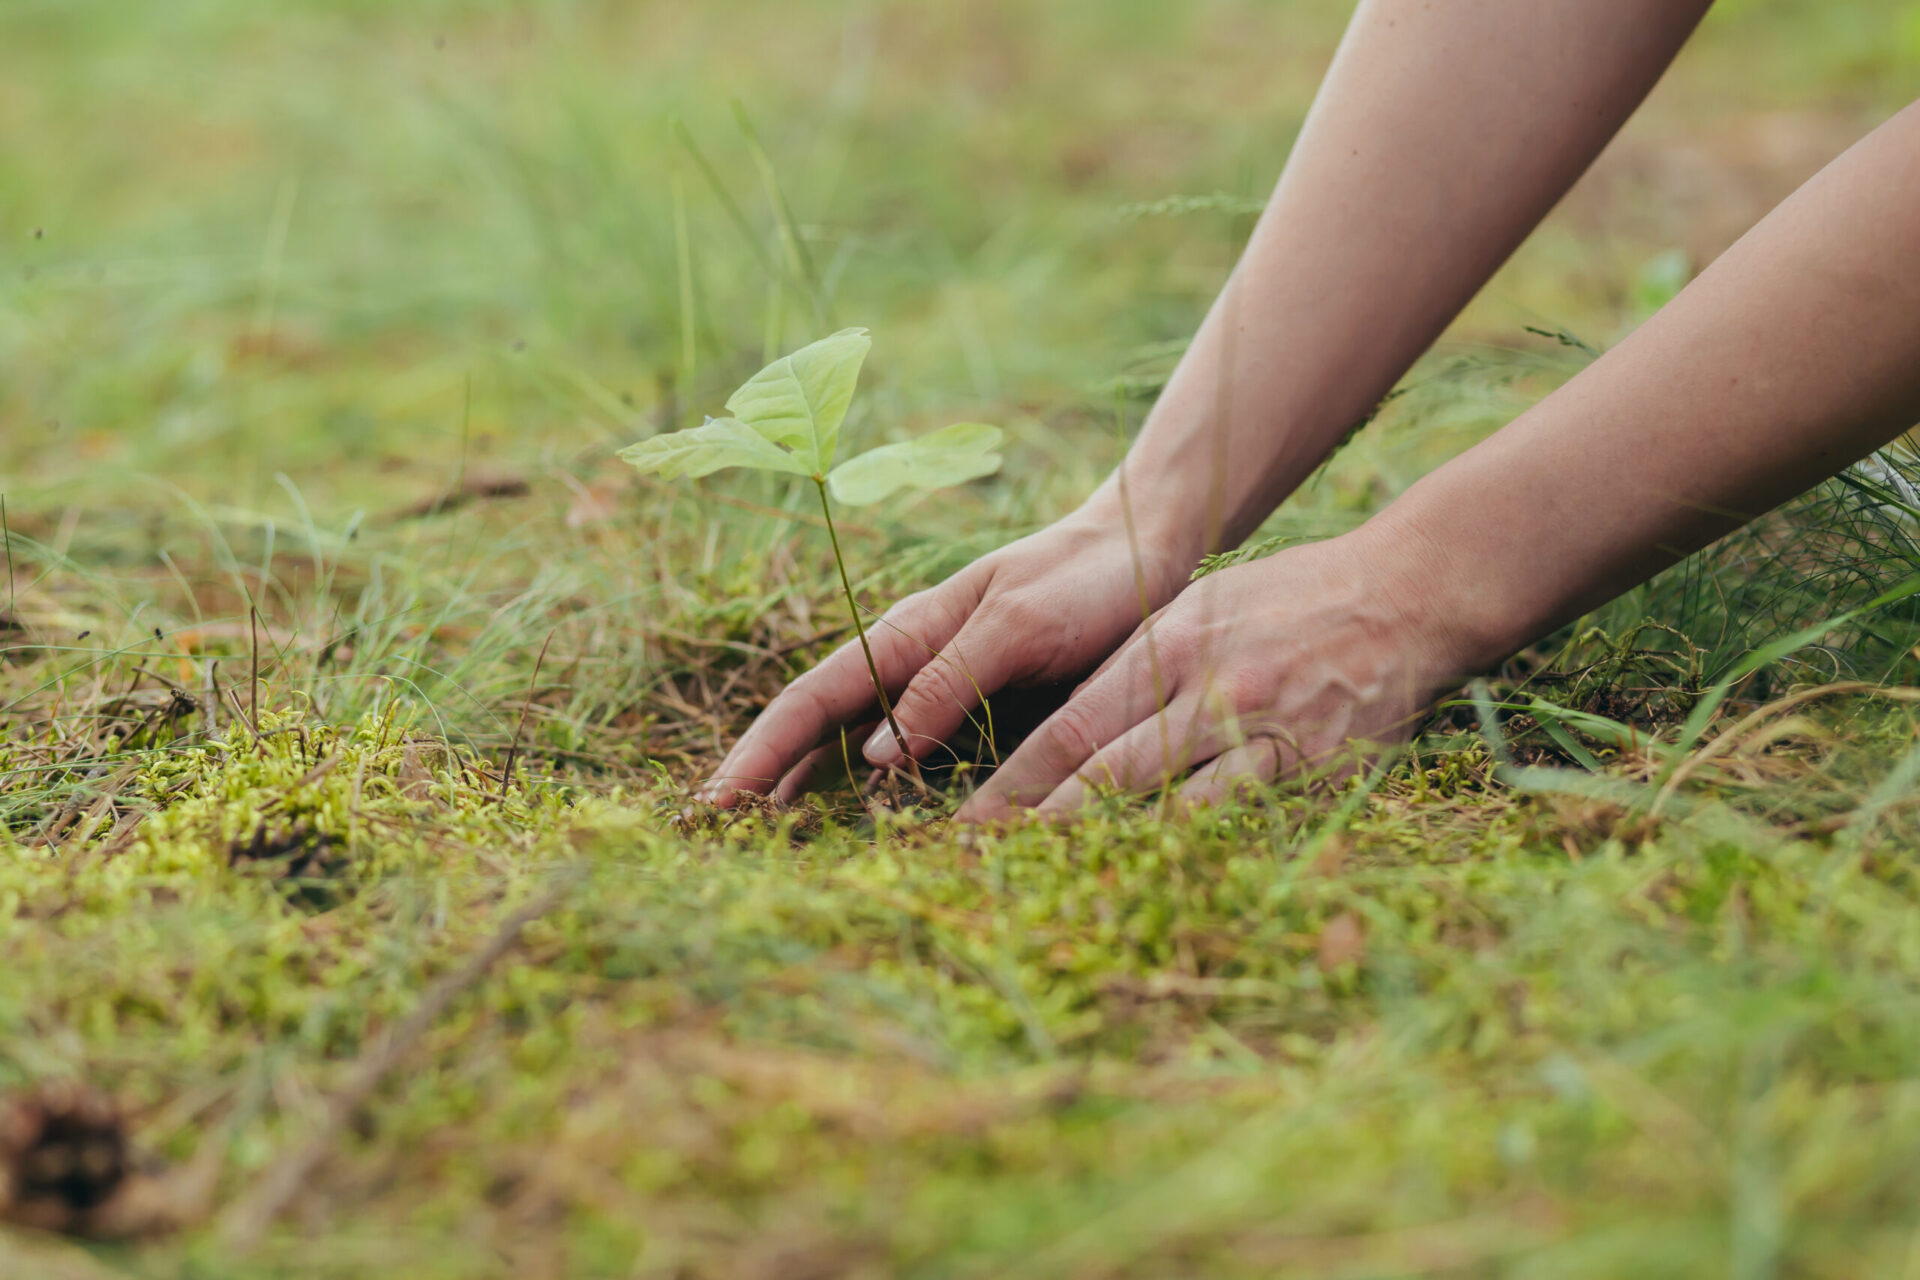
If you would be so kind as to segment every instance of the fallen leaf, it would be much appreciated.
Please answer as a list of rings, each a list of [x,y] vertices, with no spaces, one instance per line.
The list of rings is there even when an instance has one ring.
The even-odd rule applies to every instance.
[[[1340,871],[1349,852],[1349,842],[1344,836],[1336,834],[1325,840],[1321,848],[1313,860],[1312,869],[1315,874],[1330,878],[1336,876]]]
[[[1363,921],[1355,911],[1345,911],[1324,924],[1317,941],[1317,962],[1322,973],[1331,973],[1350,964],[1357,965],[1364,960],[1366,947]]]
[[[613,518],[620,509],[619,496],[632,485],[626,476],[606,476],[584,484],[573,482],[575,497],[569,506],[564,519],[567,529],[578,529],[605,523]]]
[[[250,647],[257,636],[262,653],[271,658],[276,651],[293,647],[299,639],[297,632],[274,626],[263,621],[256,626],[246,621],[217,621],[203,623],[174,632],[173,639],[185,651],[191,653],[205,652],[214,642],[234,642]]]
[[[410,800],[424,800],[429,798],[434,776],[421,759],[419,749],[415,742],[410,740],[404,746],[403,757],[397,775],[401,795]]]

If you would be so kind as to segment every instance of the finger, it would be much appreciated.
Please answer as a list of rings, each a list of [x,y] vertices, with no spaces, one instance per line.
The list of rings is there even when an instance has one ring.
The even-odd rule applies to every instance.
[[[806,756],[783,776],[773,791],[773,796],[780,804],[792,804],[807,791],[809,784],[821,767],[827,764],[834,747],[830,745],[817,748]]]
[[[955,817],[962,821],[992,821],[1006,816],[1013,807],[1038,804],[1105,746],[1162,709],[1146,659],[1147,646],[1136,646],[1133,655],[1113,664],[1103,676],[1090,682],[1047,720],[1021,745],[962,807]],[[1177,690],[1168,687],[1165,696],[1171,698]]]
[[[807,755],[782,778],[772,794],[783,804],[792,804],[809,791],[817,788],[815,784],[834,785],[833,772],[836,766],[843,767],[851,778],[854,759],[850,743],[857,742],[873,728],[870,723],[847,729],[844,739],[837,734]]]
[[[1298,753],[1283,737],[1262,734],[1227,750],[1195,771],[1182,787],[1178,798],[1185,808],[1218,805],[1243,797],[1244,793],[1270,785],[1276,778],[1293,772],[1298,767]]]
[[[736,791],[765,794],[820,743],[832,727],[875,706],[874,688],[858,645],[838,650],[789,685],[769,703],[737,742],[701,792],[700,799],[727,805]]]
[[[1003,620],[984,611],[974,614],[946,646],[930,657],[895,703],[894,716],[913,758],[921,759],[945,742],[980,706],[984,698],[998,691],[1011,677],[1026,648]],[[896,767],[904,758],[891,727],[882,722],[866,742],[862,752],[869,763],[882,768]]]
[[[1072,813],[1084,807],[1097,787],[1133,793],[1169,783],[1198,759],[1205,759],[1221,750],[1221,730],[1202,717],[1198,698],[1186,696],[1137,725],[1094,754],[1075,774],[1059,784],[1035,810],[1044,815]]]
[[[864,651],[856,637],[785,688],[754,721],[701,792],[701,800],[726,805],[736,790],[764,793],[839,727],[874,707],[876,698]],[[964,573],[937,588],[901,601],[868,631],[875,665],[890,693],[904,687],[932,653],[948,642],[979,601],[978,577]]]

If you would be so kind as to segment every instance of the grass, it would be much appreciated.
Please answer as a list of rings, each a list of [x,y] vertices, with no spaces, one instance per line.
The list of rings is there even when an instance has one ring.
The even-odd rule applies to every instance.
[[[1221,276],[1304,111],[1344,6],[440,3],[120,6],[24,1],[0,20],[0,468],[9,554],[0,645],[0,1164],[27,1170],[20,1128],[89,1090],[145,1163],[57,1227],[133,1238],[75,1244],[20,1226],[0,1233],[0,1271],[25,1275],[214,1276],[1920,1276],[1920,946],[1912,604],[1898,597],[1745,676],[1704,725],[1688,719],[1745,653],[1862,605],[1920,570],[1899,458],[1826,487],[1517,659],[1490,682],[1494,733],[1470,700],[1442,710],[1411,754],[1331,795],[1280,791],[1174,822],[1115,799],[1070,828],[983,834],[865,812],[847,789],[798,810],[720,818],[685,797],[773,690],[846,636],[819,519],[787,485],[734,476],[688,491],[630,477],[611,453],[646,432],[691,424],[766,358],[846,322],[881,335],[848,440],[861,447],[961,416],[1008,425],[1004,476],[839,530],[874,606],[1067,509],[1116,459],[1115,392],[1137,422]],[[1833,9],[1752,1],[1723,8],[1633,129],[1382,411],[1265,531],[1296,540],[1349,527],[1624,333],[1763,199],[1896,105],[1920,60],[1920,32],[1892,0]],[[252,1243],[232,1214],[319,1137],[315,1170]],[[490,941],[506,949],[411,1040],[394,1032]],[[392,1059],[368,1097],[326,1126],[358,1072]],[[514,938],[502,922],[557,894]]]

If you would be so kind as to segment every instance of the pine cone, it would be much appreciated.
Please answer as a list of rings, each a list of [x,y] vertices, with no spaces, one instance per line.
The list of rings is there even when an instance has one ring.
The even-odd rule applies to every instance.
[[[48,1231],[83,1232],[92,1214],[120,1190],[130,1171],[130,1147],[124,1116],[112,1098],[76,1082],[52,1082],[7,1103],[0,1111],[0,1217],[22,1225]]]

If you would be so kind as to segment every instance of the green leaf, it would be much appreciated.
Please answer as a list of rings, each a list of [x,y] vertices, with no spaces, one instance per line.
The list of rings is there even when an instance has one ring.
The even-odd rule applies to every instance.
[[[845,416],[871,342],[867,329],[851,328],[822,339],[767,366],[736,391],[726,404],[728,411],[766,439],[791,448],[809,475],[823,475],[832,465],[839,429]]]
[[[736,418],[709,419],[700,427],[654,436],[622,450],[618,456],[642,472],[658,474],[667,479],[683,476],[700,477],[725,468],[736,467],[810,475],[810,469],[794,454],[773,443]]]
[[[977,423],[958,423],[910,441],[880,447],[845,462],[831,472],[828,478],[834,497],[849,505],[865,505],[880,501],[902,488],[935,489],[964,482],[997,472],[1002,460],[998,450],[1003,434],[998,427]]]

